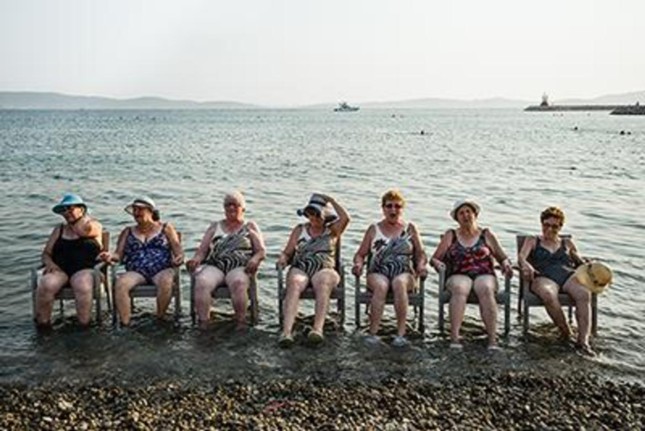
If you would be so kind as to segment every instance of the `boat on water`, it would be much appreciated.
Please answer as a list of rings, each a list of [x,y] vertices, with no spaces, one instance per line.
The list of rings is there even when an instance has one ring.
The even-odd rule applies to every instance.
[[[346,101],[345,103],[344,101],[339,103],[338,107],[334,108],[334,112],[354,112],[359,110],[360,108],[356,106],[350,106]]]

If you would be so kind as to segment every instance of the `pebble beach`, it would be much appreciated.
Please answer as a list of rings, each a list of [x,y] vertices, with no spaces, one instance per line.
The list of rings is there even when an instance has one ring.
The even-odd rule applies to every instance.
[[[7,385],[0,386],[0,429],[52,429],[65,430],[120,429],[154,430],[159,429],[210,429],[217,430],[240,429],[338,430],[505,429],[642,429],[645,424],[645,387],[634,383],[614,383],[592,374],[545,375],[535,372],[501,372],[432,382],[386,377],[379,381],[341,381],[329,379],[231,380],[200,386],[164,381],[125,386],[104,381],[83,384]]]

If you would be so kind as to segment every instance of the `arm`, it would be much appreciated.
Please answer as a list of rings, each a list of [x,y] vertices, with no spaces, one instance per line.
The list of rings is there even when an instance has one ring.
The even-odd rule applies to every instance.
[[[521,276],[529,281],[533,280],[536,272],[532,265],[527,260],[529,256],[535,247],[536,242],[534,237],[528,237],[525,241],[519,253],[518,258],[518,263],[520,267],[521,271]]]
[[[350,222],[350,218],[346,210],[332,197],[324,194],[320,194],[327,202],[331,204],[338,216],[339,217],[329,228],[331,232],[335,237],[339,237],[345,230]]]
[[[361,275],[363,268],[364,262],[370,250],[370,246],[374,237],[375,233],[375,229],[374,225],[370,225],[366,231],[364,235],[363,239],[357,251],[354,256],[353,261],[352,273],[357,277]]]
[[[589,259],[583,258],[579,253],[576,246],[571,238],[566,240],[566,244],[570,258],[576,267],[585,263],[589,261]]]
[[[254,253],[249,261],[246,266],[246,271],[248,274],[252,274],[256,273],[261,262],[265,259],[266,255],[266,250],[261,232],[255,222],[252,221],[248,223],[250,236]]]
[[[410,223],[410,227],[413,245],[414,247],[414,254],[415,270],[417,275],[422,278],[427,276],[427,256],[424,249],[420,235],[416,226],[412,223]]]
[[[512,266],[510,260],[499,242],[497,237],[491,230],[487,229],[485,232],[485,239],[491,246],[494,255],[496,259],[500,265],[504,274],[508,277],[512,277],[513,273]]]
[[[212,237],[215,231],[215,222],[208,227],[205,233],[199,246],[194,255],[191,259],[186,262],[186,266],[189,272],[193,272],[200,264],[206,258]]]
[[[173,225],[169,223],[165,225],[164,233],[168,239],[171,250],[173,256],[172,261],[173,266],[179,266],[183,264],[184,259],[184,255],[182,247],[177,233]]]
[[[297,244],[297,240],[300,234],[303,225],[297,225],[292,231],[285,247],[281,253],[278,260],[276,264],[277,267],[282,268],[286,267],[290,261],[294,253]]]
[[[435,269],[438,273],[442,269],[446,269],[446,265],[443,261],[448,250],[453,240],[453,230],[448,230],[441,238],[439,243],[436,249],[431,258],[430,263]]]
[[[47,241],[42,254],[41,260],[44,267],[44,274],[58,271],[62,271],[60,267],[54,263],[52,256],[53,250],[54,245],[57,239],[61,234],[61,230],[63,229],[63,225],[59,225],[53,229]]]
[[[80,237],[85,238],[95,238],[99,241],[99,245],[103,245],[101,243],[102,225],[97,221],[85,215],[83,218],[73,225],[70,226],[73,231]]]

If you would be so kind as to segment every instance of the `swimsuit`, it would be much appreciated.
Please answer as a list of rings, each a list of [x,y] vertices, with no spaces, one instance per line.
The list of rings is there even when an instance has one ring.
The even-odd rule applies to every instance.
[[[368,266],[367,273],[377,273],[385,276],[390,280],[403,273],[413,273],[412,259],[413,255],[413,245],[412,238],[409,232],[409,225],[405,226],[400,235],[390,238],[384,235],[380,229],[378,224],[374,224],[375,230],[375,234],[370,246],[371,257]]]
[[[234,269],[240,267],[245,267],[254,253],[248,225],[244,225],[236,232],[228,234],[221,227],[221,222],[217,222],[210,244],[209,252],[203,264],[205,264],[217,267],[225,274]]]
[[[553,253],[541,245],[540,238],[536,236],[536,245],[530,254],[527,260],[535,269],[539,276],[545,277],[557,283],[561,289],[574,272],[575,272],[564,241],[562,240],[559,248]]]
[[[485,232],[488,230],[483,228],[478,239],[474,245],[470,247],[466,247],[458,241],[456,230],[452,230],[453,240],[447,252],[447,259],[450,269],[449,274],[452,275],[456,274],[465,275],[473,280],[482,275],[494,275],[494,267],[491,248],[486,244],[485,237]]]
[[[292,261],[291,266],[305,272],[311,279],[315,273],[323,269],[335,269],[335,259],[336,239],[331,234],[330,230],[326,227],[321,235],[315,238],[311,237],[307,229],[308,224],[301,224],[301,229]]]
[[[54,244],[52,252],[52,259],[57,266],[70,278],[77,272],[84,269],[92,269],[96,263],[96,259],[100,252],[101,247],[95,238],[83,237],[72,239],[67,239],[63,238],[64,225],[61,225],[58,238]]]
[[[152,278],[159,272],[172,266],[172,259],[171,252],[167,237],[164,233],[166,225],[164,224],[160,232],[149,240],[142,241],[134,235],[130,227],[124,249],[124,262],[127,271],[133,271],[142,275],[148,283],[152,283]]]

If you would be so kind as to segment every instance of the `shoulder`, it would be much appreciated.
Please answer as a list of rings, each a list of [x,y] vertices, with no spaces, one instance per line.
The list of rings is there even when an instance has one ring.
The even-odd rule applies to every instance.
[[[248,229],[253,231],[257,233],[261,232],[260,231],[259,227],[255,221],[251,220],[245,223],[245,224],[248,228]]]

